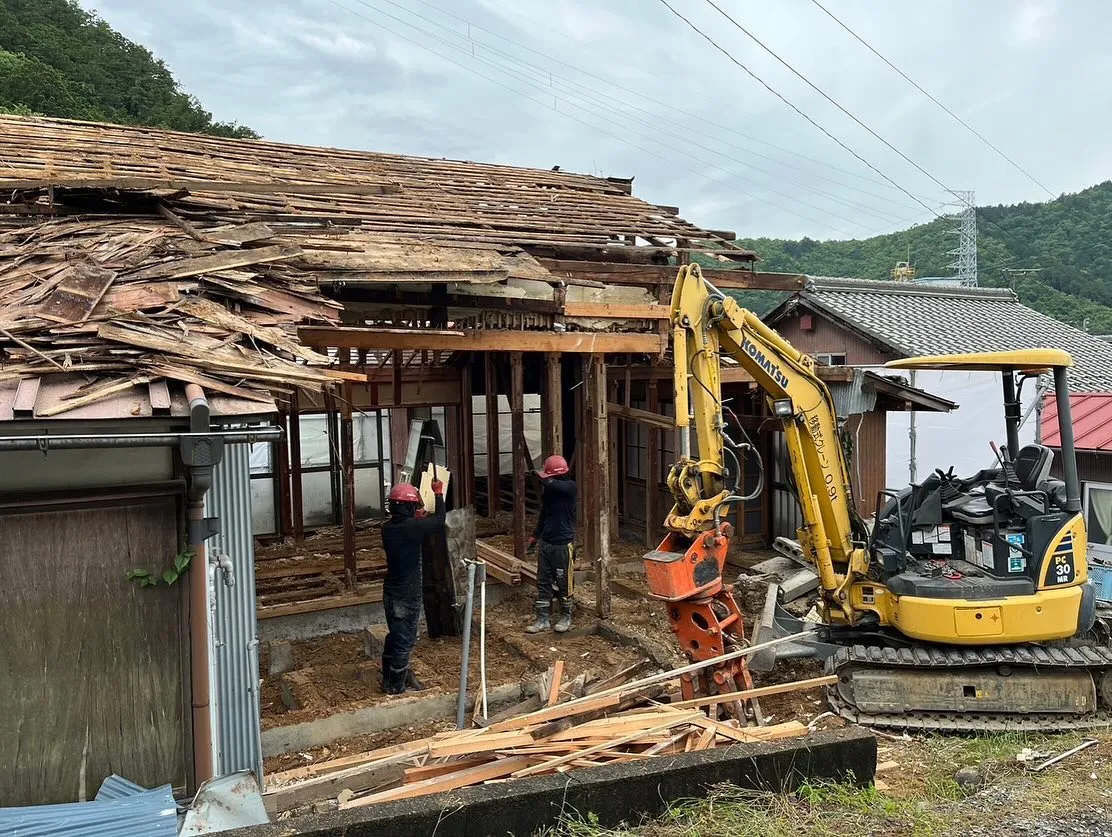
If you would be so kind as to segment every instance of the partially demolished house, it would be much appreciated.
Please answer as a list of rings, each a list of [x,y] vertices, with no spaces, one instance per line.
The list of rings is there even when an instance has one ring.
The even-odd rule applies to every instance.
[[[598,615],[610,614],[611,542],[624,524],[651,543],[665,509],[662,482],[671,448],[667,307],[677,262],[702,251],[722,264],[703,273],[723,289],[799,289],[803,277],[759,272],[755,255],[732,244],[733,234],[702,229],[680,218],[677,209],[634,198],[631,180],[46,119],[0,116],[0,586],[1,668],[13,674],[14,698],[0,720],[0,750],[18,755],[0,767],[6,805],[85,799],[113,771],[142,784],[194,789],[208,776],[261,767],[257,621],[354,612],[381,600],[382,560],[363,556],[364,519],[381,513],[385,488],[400,478],[419,482],[427,463],[443,469],[450,507],[472,506],[491,519],[509,514],[509,546],[485,554],[491,576],[513,585],[528,577],[527,522],[536,493],[531,467],[551,451],[567,455],[581,487],[582,561],[592,574]],[[254,537],[300,542],[313,528],[337,526],[326,560],[255,570]],[[906,388],[876,382],[861,411],[954,406]],[[765,424],[764,408],[745,375],[725,376],[755,433]],[[738,530],[768,538],[772,511],[763,499]],[[823,370],[860,395],[852,369]],[[431,434],[443,443],[426,449],[419,438]]]

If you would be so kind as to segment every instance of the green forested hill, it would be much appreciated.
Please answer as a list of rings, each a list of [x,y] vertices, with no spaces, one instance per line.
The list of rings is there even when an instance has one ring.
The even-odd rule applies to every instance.
[[[235,137],[255,137],[253,130],[236,124],[216,122],[194,97],[182,91],[166,66],[146,49],[124,38],[96,15],[85,11],[73,0],[0,0],[0,111],[149,126]]]
[[[1044,203],[978,208],[978,273],[981,286],[1013,286],[1024,303],[1062,321],[1081,327],[1087,318],[1092,333],[1112,333],[1112,181]],[[738,244],[753,249],[762,257],[761,269],[827,276],[888,280],[891,267],[910,256],[919,276],[951,276],[946,266],[953,258],[945,254],[956,246],[956,236],[945,231],[954,225],[938,220],[900,232],[861,240],[819,242],[805,238],[798,241],[764,238],[739,240]],[[1040,267],[1038,275],[1008,276],[1005,270]],[[766,295],[746,299],[754,307],[763,307],[776,298]]]

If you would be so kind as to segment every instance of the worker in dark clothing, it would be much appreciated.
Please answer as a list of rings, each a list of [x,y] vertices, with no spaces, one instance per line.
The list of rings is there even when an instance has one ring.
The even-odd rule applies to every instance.
[[[391,517],[382,527],[382,537],[386,558],[387,570],[383,590],[383,601],[388,630],[382,658],[383,690],[388,694],[398,694],[405,691],[422,689],[409,667],[410,655],[416,643],[423,596],[422,583],[422,543],[427,536],[442,531],[445,525],[445,510],[442,482],[434,481],[431,486],[435,497],[435,512],[426,516],[420,495],[415,487],[406,483],[395,485],[388,495]]]
[[[526,628],[526,633],[538,633],[552,628],[551,615],[553,596],[559,601],[561,612],[553,630],[561,633],[570,630],[574,608],[573,600],[574,546],[576,531],[576,513],[577,485],[568,475],[569,467],[564,457],[554,455],[548,457],[538,473],[542,480],[542,495],[540,512],[535,530],[529,542],[530,551],[538,545],[537,594],[534,622]]]

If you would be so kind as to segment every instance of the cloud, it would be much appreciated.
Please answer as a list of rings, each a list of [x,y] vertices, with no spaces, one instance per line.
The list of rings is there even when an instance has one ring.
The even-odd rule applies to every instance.
[[[1045,199],[1045,194],[893,72],[808,0],[758,4],[718,0],[722,6],[792,65],[922,168],[928,176],[866,132],[715,12],[704,0],[668,0],[735,57],[870,164],[871,169],[771,94],[654,0],[198,0],[156,3],[147,0],[96,0],[96,7],[110,24],[162,57],[185,87],[220,119],[247,123],[271,139],[393,152],[636,176],[635,193],[657,203],[676,205],[695,223],[754,236],[846,237],[900,229],[945,199],[944,188],[976,189],[980,204]],[[1112,85],[1104,35],[1112,26],[1112,4],[1091,0],[1061,4],[1044,0],[931,0],[913,5],[846,0],[825,3],[841,20],[1058,193],[1108,179],[1105,142],[1112,117],[1102,106]]]

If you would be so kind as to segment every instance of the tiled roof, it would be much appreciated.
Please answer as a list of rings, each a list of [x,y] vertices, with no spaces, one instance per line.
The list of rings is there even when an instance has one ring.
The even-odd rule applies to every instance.
[[[784,302],[767,318],[771,326],[802,304],[904,357],[954,353],[1047,347],[1064,349],[1074,357],[1075,367],[1069,374],[1074,391],[1112,393],[1112,344],[1022,305],[1012,291],[1004,289],[945,287],[878,281],[810,277],[804,289]]]
[[[1112,395],[1082,394],[1071,396],[1070,400],[1075,439],[1075,446],[1078,450],[1105,451],[1112,450]],[[1042,436],[1044,444],[1051,447],[1061,447],[1061,439],[1057,407],[1054,397],[1050,396],[1045,399],[1042,417]]]

